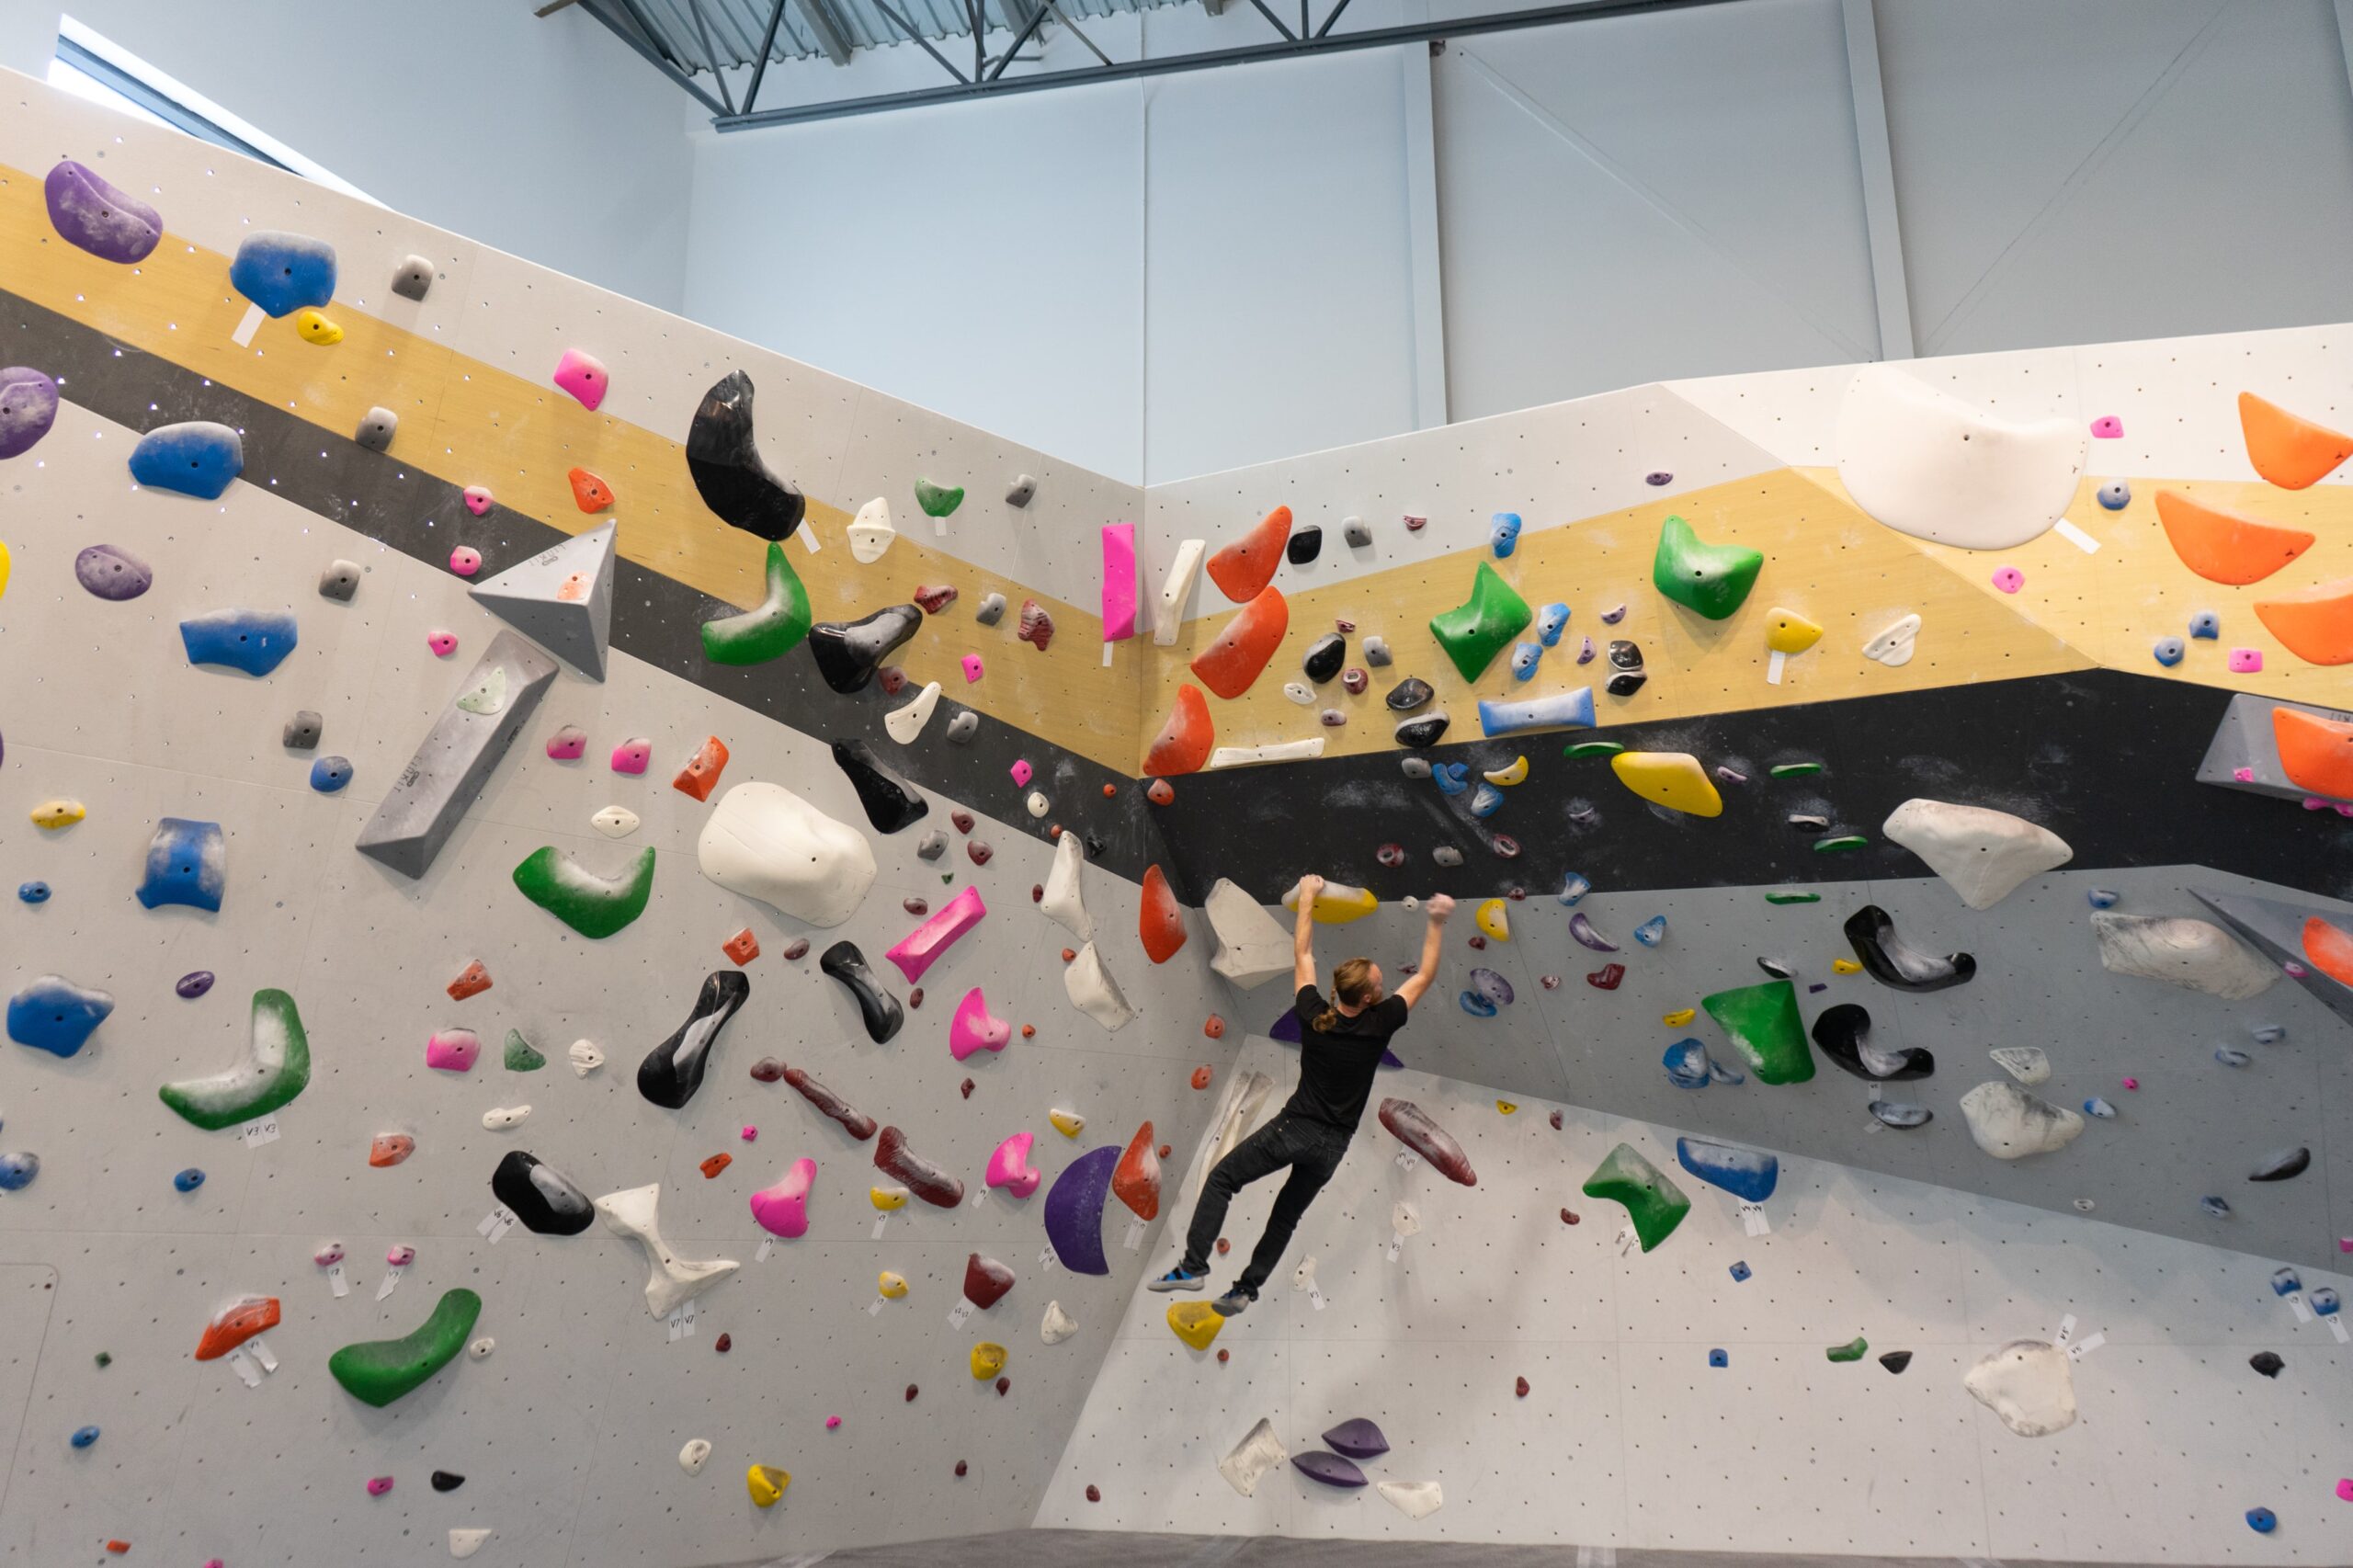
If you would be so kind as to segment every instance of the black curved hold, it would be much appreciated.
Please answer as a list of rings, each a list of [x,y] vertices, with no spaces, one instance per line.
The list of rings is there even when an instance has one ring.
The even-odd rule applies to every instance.
[[[870,744],[863,740],[836,741],[833,747],[834,758],[850,780],[873,828],[885,835],[894,834],[923,819],[928,811],[927,800],[879,759]]]
[[[749,980],[738,970],[710,972],[702,984],[693,1010],[683,1024],[642,1060],[636,1074],[639,1092],[649,1102],[672,1109],[682,1108],[699,1091],[720,1031],[749,996]]]
[[[1871,1026],[1869,1013],[1858,1004],[1838,1004],[1822,1012],[1811,1028],[1813,1043],[1838,1066],[1857,1076],[1871,1082],[1916,1080],[1932,1075],[1935,1064],[1932,1053],[1924,1049],[1909,1048],[1891,1052],[1872,1047],[1870,1039]]]
[[[1963,952],[1936,958],[1905,946],[1896,936],[1892,915],[1875,904],[1866,904],[1845,922],[1844,931],[1860,961],[1875,980],[1893,988],[1911,992],[1932,992],[1964,983],[1974,976],[1976,966],[1972,955]]]
[[[585,1230],[594,1219],[593,1200],[563,1174],[526,1151],[513,1150],[505,1154],[494,1171],[491,1183],[494,1196],[530,1231],[538,1234],[575,1235]]]
[[[796,485],[771,473],[759,455],[753,436],[754,383],[745,373],[736,369],[708,390],[694,415],[686,447],[689,472],[704,504],[730,525],[773,542],[791,537],[805,516],[805,497]]]
[[[465,1476],[457,1473],[436,1470],[431,1473],[430,1482],[432,1488],[438,1492],[445,1493],[456,1490],[464,1483]]]
[[[2258,1182],[2275,1182],[2288,1180],[2302,1174],[2311,1165],[2311,1153],[2308,1147],[2297,1146],[2275,1152],[2265,1159],[2249,1176],[2248,1180]]]
[[[889,654],[910,640],[924,623],[924,611],[912,603],[887,607],[852,622],[818,622],[812,627],[805,642],[827,685],[837,693],[850,696],[867,687]]]
[[[1620,640],[1608,642],[1607,658],[1615,673],[1608,678],[1606,688],[1610,694],[1622,697],[1633,695],[1646,683],[1647,676],[1642,653],[1638,644],[1631,641]]]
[[[1346,657],[1346,644],[1344,636],[1336,631],[1326,633],[1311,644],[1303,656],[1302,668],[1310,681],[1319,684],[1327,682],[1339,675]]]
[[[870,1039],[878,1045],[894,1038],[904,1019],[900,1001],[881,984],[859,949],[847,939],[834,944],[821,956],[821,971],[843,983],[857,1000]]]
[[[1319,557],[1321,545],[1321,529],[1319,525],[1310,524],[1295,528],[1287,540],[1286,555],[1289,562],[1296,566],[1309,564]]]
[[[1408,676],[1388,693],[1385,699],[1386,705],[1393,711],[1404,712],[1411,711],[1430,701],[1435,694],[1431,685],[1418,677]]]
[[[1910,1364],[1914,1353],[1908,1350],[1897,1350],[1882,1354],[1878,1359],[1884,1369],[1892,1374],[1901,1375]]]

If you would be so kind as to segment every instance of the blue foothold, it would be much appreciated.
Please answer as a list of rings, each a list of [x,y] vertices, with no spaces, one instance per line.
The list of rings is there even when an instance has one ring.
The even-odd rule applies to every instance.
[[[2096,494],[2098,504],[2104,508],[2112,511],[2120,510],[2131,502],[2131,489],[2129,483],[2120,480],[2112,482],[2100,487]]]
[[[1655,915],[1643,923],[1634,931],[1635,937],[1643,946],[1656,949],[1664,940],[1668,927],[1665,915]]]
[[[320,793],[334,793],[342,790],[349,781],[352,775],[352,766],[347,758],[336,756],[321,757],[315,760],[310,773],[311,787]]]
[[[100,1435],[100,1428],[95,1425],[88,1425],[76,1429],[71,1436],[70,1440],[72,1447],[77,1449],[86,1449],[97,1442]]]
[[[9,998],[6,1012],[6,1030],[12,1040],[65,1058],[74,1056],[114,1007],[114,1000],[107,992],[79,986],[56,975],[42,975]]]
[[[2114,1106],[2101,1097],[2094,1096],[2084,1100],[2082,1108],[2085,1113],[2093,1117],[2105,1119],[2113,1119],[2118,1114]]]
[[[1442,794],[1449,796],[1459,795],[1469,788],[1470,769],[1468,764],[1458,762],[1437,764],[1432,770],[1433,780]]]
[[[52,890],[45,881],[29,881],[20,884],[17,890],[17,895],[21,902],[29,904],[44,903],[51,898]]]
[[[1663,1053],[1662,1062],[1670,1082],[1677,1086],[1688,1089],[1705,1088],[1711,1081],[1710,1063],[1705,1046],[1696,1039],[1686,1039],[1672,1045]]]
[[[331,302],[336,280],[336,263],[333,248],[320,240],[283,232],[256,231],[244,236],[230,268],[230,280],[237,291],[274,318],[281,318],[302,307],[323,307]]]
[[[176,1174],[172,1181],[176,1190],[182,1193],[191,1192],[202,1186],[206,1179],[206,1175],[200,1168],[189,1167]]]
[[[2295,1294],[2303,1289],[2300,1276],[2293,1267],[2284,1267],[2275,1271],[2269,1281],[2276,1296],[2283,1298]]]
[[[1496,513],[1491,518],[1491,544],[1495,556],[1498,559],[1507,558],[1514,552],[1522,527],[1522,519],[1518,513]]]
[[[1540,642],[1546,649],[1557,645],[1571,616],[1571,609],[1565,603],[1555,602],[1545,606],[1538,613],[1536,625]]]
[[[210,612],[181,621],[179,627],[188,660],[192,665],[219,665],[258,677],[269,675],[297,647],[297,625],[291,612],[232,609]]]
[[[2275,1514],[2268,1508],[2256,1507],[2247,1510],[2245,1517],[2247,1524],[2257,1533],[2269,1534],[2275,1529],[2278,1522]]]
[[[2231,1207],[2225,1199],[2219,1196],[2210,1195],[2200,1199],[2200,1210],[2211,1218],[2228,1218],[2232,1211]]]
[[[2153,656],[2161,666],[2171,668],[2180,664],[2186,654],[2186,645],[2181,638],[2169,636],[2155,640],[2152,649]]]
[[[1504,800],[1502,790],[1497,787],[1483,780],[1473,793],[1470,807],[1472,815],[1481,818],[1491,816],[1499,809]]]
[[[206,500],[217,499],[240,474],[243,467],[242,438],[234,429],[215,423],[197,421],[162,426],[142,437],[130,456],[128,469],[140,486],[174,492]]]
[[[2095,887],[2087,891],[2087,900],[2091,907],[2097,909],[2106,909],[2113,907],[2120,900],[2120,894],[2114,890]]]
[[[1746,1203],[1763,1204],[1777,1191],[1779,1172],[1778,1157],[1770,1153],[1711,1139],[1686,1135],[1677,1139],[1677,1162],[1688,1173]]]
[[[1735,1261],[1730,1267],[1731,1278],[1736,1282],[1745,1282],[1751,1278],[1751,1270],[1745,1261]]]
[[[1516,679],[1525,681],[1530,679],[1536,671],[1543,650],[1539,643],[1522,642],[1517,644],[1511,661],[1511,671]]]
[[[2219,615],[2212,611],[2199,611],[2191,617],[2188,628],[2190,637],[2198,639],[2217,640],[2220,633]]]
[[[0,1191],[17,1191],[29,1185],[38,1174],[40,1167],[39,1155],[28,1153],[0,1153]]]
[[[149,846],[144,877],[134,896],[148,910],[169,904],[183,904],[210,912],[219,912],[225,889],[225,842],[219,824],[167,817],[161,819]]]
[[[1459,1003],[1463,1011],[1478,1017],[1490,1018],[1497,1016],[1498,1007],[1495,1002],[1473,990],[1465,990],[1459,994]]]
[[[1727,1352],[1721,1348],[1711,1348],[1708,1353],[1708,1365],[1715,1369],[1728,1368],[1729,1363]]]
[[[1563,905],[1573,907],[1590,891],[1591,885],[1588,880],[1580,874],[1572,871],[1567,874],[1563,887],[1558,895],[1558,900]]]

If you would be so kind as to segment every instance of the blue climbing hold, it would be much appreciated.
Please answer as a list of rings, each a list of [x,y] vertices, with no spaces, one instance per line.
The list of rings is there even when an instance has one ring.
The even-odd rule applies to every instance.
[[[2200,1199],[2200,1207],[2204,1213],[2214,1218],[2228,1218],[2233,1211],[2226,1199],[2215,1195],[2210,1195]]]
[[[1713,1369],[1727,1369],[1729,1364],[1727,1352],[1721,1348],[1711,1348],[1708,1353],[1708,1365]]]
[[[281,318],[302,307],[323,307],[331,302],[336,280],[336,263],[333,248],[320,240],[283,232],[257,230],[244,237],[230,267],[230,280],[236,290],[274,318]]]
[[[1490,1018],[1496,1017],[1499,1009],[1495,1002],[1471,990],[1464,990],[1459,994],[1458,1001],[1463,1011],[1478,1017]]]
[[[169,904],[182,904],[210,912],[220,911],[225,889],[225,842],[219,824],[167,817],[161,819],[148,849],[144,878],[134,896],[148,910]]]
[[[184,1193],[192,1192],[204,1184],[206,1177],[205,1172],[197,1167],[189,1167],[176,1174],[173,1179],[173,1184],[177,1191]]]
[[[1468,763],[1439,763],[1432,768],[1432,778],[1441,793],[1449,796],[1461,795],[1469,787],[1470,770]]]
[[[1730,1085],[1742,1085],[1746,1081],[1745,1073],[1710,1056],[1709,1062],[1710,1076],[1713,1083]]]
[[[2245,1515],[2246,1522],[2256,1532],[2265,1534],[2272,1533],[2278,1523],[2276,1516],[2271,1509],[2262,1507],[2248,1509]]]
[[[2316,1318],[2325,1319],[2337,1313],[2341,1309],[2341,1298],[2336,1290],[2330,1287],[2321,1287],[2314,1290],[2309,1297],[2309,1303]]]
[[[351,779],[353,767],[347,758],[337,756],[321,757],[315,760],[310,773],[311,788],[322,793],[334,793],[342,790]]]
[[[1521,642],[1516,645],[1510,663],[1511,671],[1515,678],[1521,681],[1529,680],[1535,674],[1543,651],[1542,646],[1533,642]]]
[[[1514,701],[1481,699],[1477,707],[1483,734],[1490,737],[1537,728],[1590,728],[1596,718],[1591,689],[1587,685],[1565,691]]]
[[[2120,894],[2114,890],[2095,887],[2087,891],[2087,901],[2093,909],[2106,909],[2113,907],[2120,900]]]
[[[28,1186],[37,1176],[40,1167],[39,1155],[28,1153],[0,1153],[0,1191],[17,1191]]]
[[[2181,638],[2169,636],[2158,639],[2154,642],[2152,649],[2153,657],[2163,667],[2174,667],[2181,663],[2186,654],[2186,644]]]
[[[72,1447],[77,1449],[86,1449],[97,1442],[101,1430],[97,1425],[88,1425],[76,1429],[71,1436],[70,1440]]]
[[[1514,551],[1523,526],[1521,517],[1515,513],[1496,513],[1492,516],[1490,539],[1493,552],[1497,559],[1508,558]]]
[[[2300,1292],[2302,1289],[2302,1283],[2297,1271],[2291,1267],[2282,1267],[2275,1271],[2270,1279],[2270,1285],[2277,1297],[2284,1298]]]
[[[1704,1044],[1696,1039],[1687,1039],[1670,1045],[1664,1053],[1662,1060],[1670,1082],[1680,1088],[1698,1089],[1706,1087],[1711,1080],[1709,1058]]]
[[[1746,1202],[1762,1203],[1770,1198],[1778,1187],[1779,1167],[1777,1155],[1701,1137],[1681,1136],[1677,1140],[1677,1161],[1688,1173]]]
[[[1656,948],[1665,940],[1668,923],[1664,915],[1654,915],[1636,927],[1634,935],[1638,942],[1648,948]]]
[[[1563,603],[1555,602],[1545,606],[1537,613],[1536,627],[1540,641],[1545,648],[1556,646],[1571,616],[1570,608]]]
[[[241,437],[235,430],[214,422],[195,421],[161,426],[140,437],[128,460],[131,478],[142,486],[170,491],[207,500],[217,499],[241,473],[244,460]]]
[[[2193,614],[2188,624],[2189,635],[2193,638],[2208,640],[2219,640],[2220,627],[2218,613],[2211,611],[2200,611]]]
[[[2113,481],[2098,488],[2096,494],[2098,504],[2107,510],[2120,510],[2131,502],[2131,491],[2129,483],[2123,481]]]
[[[2097,1119],[2113,1119],[2118,1114],[2115,1107],[2102,1097],[2095,1096],[2084,1100],[2082,1108],[2085,1113]]]
[[[1752,1277],[1752,1270],[1745,1261],[1735,1261],[1730,1267],[1730,1274],[1734,1282],[1745,1282]]]
[[[1476,788],[1470,803],[1470,811],[1474,817],[1483,818],[1493,815],[1502,805],[1504,797],[1500,788],[1483,780]]]
[[[2283,1039],[2286,1032],[2284,1027],[2274,1024],[2249,1025],[2250,1037],[2257,1043],[2268,1044],[2275,1043]]]
[[[1592,889],[1588,880],[1580,874],[1572,871],[1567,874],[1563,887],[1558,895],[1558,900],[1563,905],[1573,907]]]
[[[2245,1051],[2224,1046],[2218,1046],[2214,1051],[2214,1059],[2220,1064],[2233,1068],[2242,1068],[2249,1064],[2251,1058]]]
[[[11,1040],[66,1059],[75,1055],[114,1007],[114,1000],[107,992],[79,986],[56,975],[42,975],[10,996],[6,1011],[6,1030]]]
[[[35,880],[21,883],[17,890],[17,895],[21,902],[29,904],[44,903],[51,898],[52,891],[47,881]]]
[[[179,628],[189,664],[223,665],[257,677],[268,676],[295,648],[298,639],[296,622],[290,612],[233,609],[210,612],[181,621]]]

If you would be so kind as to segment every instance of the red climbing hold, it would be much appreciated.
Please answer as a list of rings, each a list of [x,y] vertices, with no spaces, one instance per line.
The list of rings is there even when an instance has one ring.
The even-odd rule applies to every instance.
[[[490,989],[493,983],[487,969],[480,960],[472,960],[449,984],[446,991],[452,999],[462,1000]]]
[[[1221,1365],[1226,1364],[1230,1358],[1230,1350],[1222,1347],[1217,1353],[1217,1359]]]
[[[1148,777],[1198,772],[1207,762],[1214,744],[1214,728],[1204,697],[1199,688],[1188,683],[1179,685],[1172,711],[1146,754],[1142,769]]]
[[[1025,1023],[1020,1029],[1024,1039],[1033,1039],[1037,1032],[1034,1025]]]
[[[1031,643],[1041,653],[1046,651],[1054,631],[1054,624],[1050,614],[1033,599],[1024,599],[1016,633],[1018,639]]]
[[[1154,804],[1164,806],[1173,803],[1175,793],[1173,787],[1163,778],[1156,778],[1146,790],[1147,798]]]
[[[1213,1080],[1213,1067],[1204,1064],[1195,1070],[1190,1078],[1191,1086],[1197,1091],[1208,1089]],[[1222,1020],[1212,1016],[1211,1023],[1217,1026],[1211,1038],[1222,1037]]]
[[[968,1466],[967,1461],[960,1460],[955,1465],[953,1474],[959,1478],[964,1478],[968,1473]]]
[[[904,1403],[913,1403],[917,1397],[919,1390],[917,1385],[912,1383],[906,1386],[904,1392]]]
[[[1253,599],[1267,587],[1284,557],[1293,518],[1290,507],[1279,505],[1247,533],[1220,549],[1206,563],[1207,574],[1231,601],[1241,603]]]
[[[729,748],[717,736],[709,736],[673,780],[673,788],[700,801],[708,801],[730,757]]]
[[[1111,1185],[1114,1195],[1140,1219],[1148,1221],[1158,1217],[1160,1196],[1160,1167],[1154,1148],[1153,1121],[1143,1122],[1114,1167]]]
[[[614,504],[615,494],[601,478],[584,468],[572,467],[567,473],[575,502],[581,511],[593,514],[609,507]]]
[[[1225,1031],[1225,1023],[1221,1016],[1212,1014],[1205,1020],[1203,1031],[1206,1037],[1214,1040],[1222,1038]],[[1195,1085],[1200,1087],[1207,1085],[1203,1084]]]
[[[1279,590],[1268,586],[1234,613],[1207,647],[1191,662],[1191,670],[1212,693],[1230,700],[1239,698],[1250,687],[1265,666],[1288,631],[1289,608]]]
[[[1141,886],[1139,923],[1139,936],[1147,955],[1154,964],[1165,963],[1183,948],[1188,937],[1180,909],[1166,877],[1156,863],[1148,867]]]
[[[975,1252],[969,1255],[963,1281],[963,1294],[974,1306],[984,1310],[992,1307],[1013,1289],[1016,1281],[1013,1270],[1003,1263]]]
[[[715,1353],[727,1354],[732,1348],[732,1335],[723,1332],[717,1336],[714,1345]]]
[[[1530,1386],[1526,1377],[1518,1377],[1516,1381],[1516,1392],[1518,1397],[1524,1398],[1528,1396],[1530,1391]]]
[[[1086,1496],[1087,1501],[1091,1503],[1099,1503],[1101,1499],[1098,1487],[1090,1483],[1086,1489]]]
[[[1588,985],[1599,990],[1612,991],[1618,988],[1626,973],[1623,964],[1609,962],[1586,976]]]

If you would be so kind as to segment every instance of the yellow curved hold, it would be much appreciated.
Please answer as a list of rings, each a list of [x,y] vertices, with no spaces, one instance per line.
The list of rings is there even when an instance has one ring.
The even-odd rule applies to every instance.
[[[1849,974],[1861,971],[1862,965],[1857,960],[1846,958],[1834,959],[1833,967],[1835,972],[1842,974]]]
[[[908,1283],[903,1276],[893,1271],[884,1270],[879,1274],[878,1289],[881,1297],[890,1300],[897,1300],[905,1297],[909,1290]]]
[[[0,541],[0,595],[5,595],[12,569],[12,555],[5,541]]]
[[[749,1467],[746,1473],[747,1488],[752,1500],[759,1508],[768,1508],[780,1500],[791,1479],[790,1473],[777,1467],[756,1463]]]
[[[1785,608],[1776,607],[1768,610],[1766,624],[1767,645],[1770,651],[1790,654],[1801,653],[1813,646],[1824,636],[1824,627]]]
[[[1518,1103],[1498,1098],[1495,1103],[1499,1113],[1506,1116],[1516,1113],[1518,1108]]]
[[[870,1196],[872,1205],[876,1210],[887,1212],[904,1208],[908,1201],[909,1192],[905,1187],[876,1186],[870,1188]]]
[[[1689,754],[1628,751],[1611,757],[1611,767],[1621,783],[1639,797],[1665,807],[1697,816],[1714,817],[1722,813],[1722,800],[1700,762]]]
[[[1050,1123],[1066,1138],[1076,1139],[1086,1127],[1086,1118],[1077,1112],[1057,1108],[1051,1110],[1049,1116]]]
[[[1008,1353],[1004,1346],[984,1341],[976,1343],[972,1349],[970,1358],[972,1377],[978,1381],[986,1381],[998,1375],[1006,1364]]]
[[[1503,768],[1486,771],[1482,774],[1486,782],[1501,787],[1509,787],[1522,782],[1529,777],[1529,761],[1524,754],[1518,756],[1512,764]]]
[[[1662,1016],[1663,1024],[1670,1028],[1679,1028],[1692,1023],[1696,1017],[1696,1008],[1686,1007],[1669,1012]]]
[[[1368,889],[1328,881],[1316,896],[1312,912],[1312,919],[1318,924],[1347,924],[1370,914],[1378,907],[1378,899]],[[1295,883],[1284,898],[1284,907],[1295,913],[1298,907],[1298,889]]]
[[[84,820],[86,813],[84,804],[76,800],[59,798],[43,801],[31,810],[30,820],[35,825],[46,829],[63,828]]]
[[[303,341],[321,346],[331,346],[340,342],[344,335],[343,329],[314,308],[303,308],[295,316],[295,329]]]
[[[1506,901],[1500,898],[1489,898],[1479,905],[1474,917],[1476,926],[1481,932],[1496,941],[1506,941],[1510,939]]]
[[[1174,1302],[1167,1310],[1166,1320],[1170,1328],[1188,1347],[1199,1352],[1206,1352],[1219,1335],[1225,1320],[1209,1302],[1198,1301]]]

